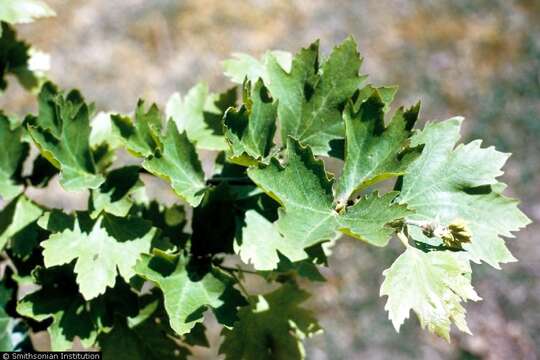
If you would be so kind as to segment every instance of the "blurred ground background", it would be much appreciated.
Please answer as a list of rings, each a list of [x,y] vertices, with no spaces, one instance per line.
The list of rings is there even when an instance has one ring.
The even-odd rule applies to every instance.
[[[199,80],[206,80],[214,90],[224,90],[228,85],[221,73],[220,61],[237,51],[258,55],[268,49],[296,50],[319,37],[324,52],[350,34],[355,36],[365,60],[363,70],[375,84],[400,84],[400,92],[396,103],[409,105],[421,99],[423,120],[442,119],[458,114],[467,117],[465,139],[484,138],[485,143],[514,154],[506,168],[504,179],[510,184],[508,194],[522,198],[522,208],[535,222],[508,243],[520,262],[504,266],[503,272],[475,265],[473,281],[484,301],[467,305],[473,337],[455,333],[451,345],[420,330],[416,320],[408,321],[398,336],[384,313],[384,300],[378,297],[382,270],[388,267],[398,253],[393,250],[381,251],[350,240],[340,241],[325,273],[328,283],[310,286],[315,295],[310,304],[319,314],[325,333],[307,341],[308,359],[536,359],[540,354],[540,247],[537,240],[540,229],[540,14],[540,0],[415,1],[392,0],[310,0],[237,1],[197,0],[176,1],[170,0],[46,0],[58,12],[58,17],[18,27],[21,35],[37,47],[51,54],[52,62],[50,77],[63,88],[77,87],[102,110],[131,112],[139,96],[163,105],[172,91],[184,92]],[[8,94],[0,99],[0,106],[9,112],[21,114],[35,109],[35,100],[13,85]],[[201,352],[200,357],[215,358],[215,353]]]

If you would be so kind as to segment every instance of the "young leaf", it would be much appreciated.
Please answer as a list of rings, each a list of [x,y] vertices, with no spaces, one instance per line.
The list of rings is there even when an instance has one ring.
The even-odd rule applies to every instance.
[[[319,46],[316,42],[306,49],[302,49],[294,58],[290,72],[285,71],[275,57],[270,56],[267,69],[269,81],[267,85],[273,97],[279,101],[278,114],[281,125],[281,135],[283,143],[290,136],[312,147],[315,154],[324,155],[330,151],[330,141],[344,137],[344,131],[340,108],[345,102],[358,88],[363,79],[358,73],[362,61],[357,51],[355,41],[351,38],[347,38],[344,42],[335,48],[324,63],[319,68]]]
[[[260,79],[255,84],[252,89],[250,83],[246,84],[244,104],[238,109],[231,108],[227,111],[224,118],[225,137],[230,146],[231,152],[230,158],[235,162],[241,164],[251,165],[264,158],[269,154],[276,128],[276,120],[277,104],[273,102],[268,96],[267,91]]]
[[[223,329],[222,334],[225,338],[220,348],[220,354],[224,354],[226,360],[287,360],[304,359],[305,355],[302,340],[318,332],[320,328],[312,312],[300,307],[300,304],[307,300],[308,294],[292,284],[284,284],[282,287],[268,294],[254,298],[250,305],[240,309],[238,314],[239,318],[232,329]]]
[[[79,220],[75,221],[73,228],[68,228],[61,232],[55,233],[42,243],[45,266],[50,267],[69,263],[76,259],[74,271],[77,275],[77,282],[80,292],[86,300],[92,299],[105,292],[107,287],[113,287],[116,282],[117,272],[128,282],[135,273],[133,268],[140,255],[150,251],[151,243],[156,231],[148,222],[135,218],[122,218],[109,215],[105,215],[97,220],[88,233],[81,230]]]
[[[188,259],[182,255],[174,256],[157,251],[154,256],[143,255],[142,259],[137,263],[135,270],[138,274],[155,283],[163,292],[165,308],[169,317],[170,325],[175,332],[180,335],[188,333],[195,325],[203,320],[203,312],[210,307],[216,314],[219,320],[223,321],[223,316],[230,316],[234,318],[236,301],[240,295],[232,286],[232,280],[222,273],[214,269],[197,269],[195,265],[190,264]],[[225,318],[227,322],[231,319]]]
[[[78,91],[74,90],[64,97],[52,83],[45,83],[39,95],[39,114],[37,118],[31,117],[26,121],[29,132],[44,157],[61,170],[60,184],[67,190],[82,190],[88,188],[94,189],[100,186],[104,180],[102,176],[96,173],[95,162],[89,144],[90,127],[89,123],[90,109]]]
[[[385,279],[381,287],[381,296],[389,296],[385,307],[393,324],[397,331],[408,317],[411,309],[416,313],[423,327],[449,341],[450,324],[455,323],[460,330],[471,334],[465,319],[465,310],[460,302],[470,300],[476,301],[480,299],[472,287],[470,278],[471,270],[467,256],[461,252],[441,251],[436,251],[425,253],[415,248],[409,246],[405,252],[384,272]]]
[[[413,220],[436,221],[448,225],[460,218],[472,234],[472,240],[462,246],[476,262],[484,261],[499,269],[499,264],[515,260],[506,246],[501,236],[512,237],[512,233],[527,225],[531,221],[517,208],[517,202],[502,195],[503,185],[495,179],[502,174],[501,168],[509,156],[492,148],[480,148],[481,141],[476,141],[455,147],[460,135],[461,119],[453,118],[447,121],[428,124],[423,131],[417,133],[412,140],[412,146],[424,145],[423,155],[411,165],[403,179],[399,201],[416,212],[408,217]]]
[[[387,128],[384,123],[384,111],[385,103],[376,89],[373,95],[361,103],[357,112],[350,103],[346,108],[344,114],[346,133],[346,145],[345,162],[342,174],[336,184],[336,199],[338,203],[345,204],[349,198],[354,192],[364,189],[373,184],[403,174],[410,163],[419,156],[421,148],[410,149],[408,146],[410,141],[411,131],[418,116],[418,106],[406,111],[399,109],[394,116]]]
[[[170,120],[167,125],[167,130],[162,140],[163,146],[163,152],[157,152],[145,160],[142,165],[149,172],[164,179],[170,183],[177,195],[193,206],[197,206],[202,200],[206,187],[203,170],[195,148],[188,138],[185,132],[179,134],[176,124]]]
[[[209,92],[207,84],[199,83],[189,90],[183,99],[178,92],[170,97],[166,106],[166,113],[167,119],[172,118],[181,132],[186,132],[189,140],[196,144],[197,148],[212,150],[225,150],[227,147],[224,139],[222,135],[222,130],[216,128],[215,124],[206,124],[210,115],[217,115],[221,116],[224,110],[217,107],[218,95]]]
[[[28,154],[29,148],[28,143],[22,142],[23,128],[13,126],[8,118],[0,111],[0,144],[2,144],[2,151],[0,151],[0,195],[5,201],[11,199],[19,194],[23,189],[22,185],[17,184],[16,175],[22,167],[22,164]]]

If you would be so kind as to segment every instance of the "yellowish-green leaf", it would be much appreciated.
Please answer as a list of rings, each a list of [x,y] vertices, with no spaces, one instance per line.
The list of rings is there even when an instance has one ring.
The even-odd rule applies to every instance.
[[[449,341],[449,333],[452,322],[461,330],[470,334],[465,317],[466,311],[462,304],[468,300],[476,301],[480,299],[471,285],[471,269],[467,255],[463,253],[447,251],[436,251],[425,253],[415,248],[409,246],[403,254],[384,273],[385,279],[381,287],[381,296],[388,296],[385,309],[389,312],[389,316],[397,332],[408,317],[412,309],[417,315],[422,327],[444,338]]]
[[[236,240],[234,247],[235,251],[246,264],[251,263],[256,270],[273,270],[277,268],[279,261],[278,251],[292,261],[299,261],[304,259],[308,256],[303,248],[296,246],[296,242],[282,236],[278,230],[276,224],[272,223],[254,210],[246,211],[245,218],[246,225],[243,229],[241,238]]]
[[[180,132],[186,132],[189,140],[195,144],[197,148],[212,150],[225,150],[227,147],[221,127],[221,117],[224,110],[217,105],[219,99],[219,95],[210,93],[207,85],[203,83],[199,83],[189,90],[183,99],[179,93],[174,93],[169,99],[166,106],[166,113],[167,119],[172,118],[177,125]]]
[[[121,218],[107,215],[98,219],[89,232],[82,231],[78,220],[75,221],[73,228],[68,228],[61,232],[52,234],[46,241],[42,242],[44,261],[46,267],[58,266],[76,260],[74,270],[76,274],[80,292],[86,300],[92,299],[105,292],[107,287],[113,287],[116,282],[116,277],[118,273],[128,282],[135,273],[133,268],[141,254],[149,252],[156,230],[152,228],[149,222],[135,218]]]

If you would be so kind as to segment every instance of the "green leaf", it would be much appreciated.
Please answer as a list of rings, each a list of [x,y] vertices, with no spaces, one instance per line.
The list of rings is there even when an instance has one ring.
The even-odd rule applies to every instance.
[[[509,155],[496,151],[493,147],[483,149],[479,140],[455,147],[460,137],[461,118],[453,118],[447,121],[428,124],[423,131],[417,133],[412,140],[412,146],[424,144],[423,154],[409,168],[403,179],[399,201],[416,212],[408,218],[412,220],[433,221],[448,225],[458,220],[462,221],[472,234],[471,242],[462,246],[475,262],[485,261],[496,268],[502,263],[515,261],[501,236],[512,237],[512,233],[527,225],[531,221],[517,208],[517,201],[501,195],[504,186],[495,179],[502,174],[501,169]]]
[[[133,268],[140,255],[150,251],[151,243],[156,231],[148,222],[135,218],[122,218],[109,215],[105,215],[97,220],[89,233],[82,231],[79,220],[75,221],[73,228],[68,228],[61,232],[52,234],[46,241],[42,242],[44,261],[46,267],[58,266],[76,260],[74,271],[77,275],[77,282],[81,294],[88,300],[104,293],[107,287],[113,287],[116,282],[117,272],[128,282],[135,273]]]
[[[246,79],[251,82],[254,83],[261,79],[267,84],[269,83],[269,78],[267,72],[268,62],[271,56],[275,59],[285,72],[290,72],[292,61],[292,54],[285,51],[274,50],[264,54],[260,61],[248,54],[238,53],[233,53],[232,58],[221,62],[224,69],[224,75],[228,77],[233,83],[242,84]]]
[[[257,81],[253,87],[248,83],[245,90],[244,100],[245,104],[238,109],[231,108],[226,113],[224,119],[225,133],[225,137],[230,146],[231,152],[230,156],[234,162],[242,164],[254,164],[258,161],[264,158],[269,154],[276,128],[276,120],[277,104],[272,102],[262,81]]]
[[[334,238],[337,231],[337,213],[333,208],[332,182],[325,171],[322,161],[315,159],[309,147],[303,147],[296,141],[289,138],[287,145],[287,153],[288,163],[284,169],[276,158],[272,158],[270,165],[263,165],[248,169],[249,177],[263,190],[282,205],[279,212],[279,218],[277,225],[279,232],[292,242],[300,250],[322,241]]]
[[[357,111],[350,103],[346,108],[344,114],[346,133],[346,143],[345,162],[342,174],[336,184],[336,198],[338,203],[345,204],[352,194],[378,182],[404,174],[409,164],[420,155],[421,147],[409,149],[411,130],[418,116],[418,106],[405,111],[401,108],[397,111],[389,125],[385,128],[384,117],[384,109],[385,103],[376,89],[374,94],[360,104]]]
[[[147,112],[145,110],[144,101],[138,100],[135,116],[135,121],[128,117],[116,114],[111,116],[112,123],[112,127],[119,135],[128,150],[135,155],[141,157],[147,157],[152,155],[156,149],[160,147],[159,133],[161,128],[162,123],[159,110],[155,104],[151,105]]]
[[[96,173],[95,162],[89,144],[90,127],[89,123],[90,109],[78,91],[74,90],[64,97],[52,83],[45,83],[39,95],[39,114],[37,118],[28,118],[27,126],[31,136],[42,154],[46,158],[54,165],[61,170],[60,184],[67,190],[83,190],[87,188],[95,189],[103,183],[104,178]]]
[[[150,359],[154,360],[167,359],[177,359],[182,360],[187,359],[190,352],[186,347],[178,345],[170,335],[159,330],[159,326],[154,322],[147,321],[143,324],[134,328],[130,328],[124,324],[120,323],[115,324],[113,330],[104,336],[100,343],[103,359],[110,359],[143,360]]]
[[[166,106],[166,113],[167,119],[172,118],[178,127],[179,131],[186,132],[190,141],[196,144],[197,148],[222,151],[227,148],[223,134],[222,129],[216,125],[221,123],[220,119],[225,109],[218,107],[219,96],[209,92],[207,84],[199,83],[189,90],[183,100],[179,93],[174,93],[169,99]],[[210,124],[207,121],[213,120]]]
[[[19,194],[23,189],[22,185],[17,184],[16,176],[22,167],[23,162],[28,154],[29,148],[28,144],[22,141],[23,132],[23,128],[12,126],[11,121],[0,112],[0,144],[2,144],[2,150],[0,153],[0,195],[5,201],[11,199]]]
[[[142,165],[146,170],[170,183],[176,194],[191,205],[196,206],[200,203],[203,197],[206,187],[203,170],[195,148],[188,138],[185,132],[179,134],[176,124],[170,120],[167,125],[167,131],[162,140],[163,144],[163,151],[155,154],[146,159]]]
[[[12,24],[33,22],[35,19],[54,16],[57,14],[44,2],[39,0],[3,0],[0,9],[0,21],[5,21]]]
[[[247,264],[252,263],[255,269],[263,271],[276,269],[280,260],[278,255],[278,251],[292,261],[299,261],[304,259],[308,256],[304,249],[297,247],[295,243],[287,239],[280,234],[276,226],[254,210],[246,211],[245,218],[246,225],[243,229],[241,239],[237,239],[234,245],[235,252],[239,255],[243,262]]]
[[[363,79],[358,73],[362,61],[356,49],[356,42],[351,38],[347,38],[344,42],[334,49],[325,62],[319,68],[319,46],[316,42],[306,49],[302,49],[294,58],[290,72],[286,72],[275,57],[271,56],[268,62],[268,75],[269,81],[267,85],[273,97],[279,101],[278,114],[281,124],[281,136],[284,143],[289,135],[312,147],[315,154],[324,155],[330,151],[330,142],[344,137],[343,123],[340,108],[345,102],[358,88]]]
[[[398,90],[398,86],[384,86],[376,87],[372,85],[368,84],[359,90],[358,97],[356,100],[356,104],[360,104],[371,97],[376,93],[380,96],[380,98],[384,104],[383,110],[386,114],[390,109],[390,105],[393,101],[396,94]]]
[[[24,196],[20,196],[13,200],[5,207],[0,211],[0,251],[4,248],[9,241],[18,236],[25,233],[25,230],[41,216],[42,210],[30,200]],[[32,239],[26,234],[25,238],[21,239],[23,241],[31,241]]]
[[[95,307],[84,301],[78,293],[70,272],[63,267],[52,270],[45,270],[38,267],[34,273],[37,278],[37,283],[42,288],[23,297],[17,305],[17,312],[21,315],[40,322],[52,318],[52,322],[47,329],[50,336],[52,351],[65,351],[72,348],[75,338],[79,338],[83,346],[88,348],[93,345],[100,330],[98,315]]]
[[[199,269],[196,264],[190,263],[186,257],[168,255],[157,250],[154,256],[143,255],[142,259],[137,264],[135,269],[138,274],[155,283],[163,292],[165,308],[172,328],[177,334],[182,335],[188,333],[195,325],[203,320],[203,312],[210,307],[216,314],[218,320],[228,322],[232,319],[226,318],[235,315],[234,307],[239,294],[232,286],[232,280],[220,271],[213,269]]]
[[[283,206],[279,210],[279,218],[276,224],[279,231],[287,240],[288,248],[277,248],[281,253],[290,252],[291,245],[299,251],[322,241],[334,239],[339,231],[378,246],[384,246],[394,231],[388,224],[401,219],[410,212],[403,206],[399,206],[393,203],[396,193],[390,193],[381,198],[376,194],[372,194],[360,199],[354,206],[341,210],[339,214],[334,208],[334,201],[332,193],[332,180],[328,179],[322,161],[315,159],[309,147],[303,147],[293,139],[289,139],[287,146],[287,152],[288,162],[286,167],[282,168],[277,159],[273,158],[269,165],[261,165],[257,168],[251,168],[247,171],[251,179],[270,196],[279,202]]]
[[[139,179],[139,174],[140,168],[137,166],[128,166],[113,170],[107,174],[105,182],[101,185],[99,189],[93,191],[91,195],[91,204],[90,208],[93,209],[91,214],[92,218],[97,218],[102,211],[120,217],[126,216],[133,204],[131,195],[144,185]]]
[[[308,299],[308,294],[292,284],[285,284],[273,292],[252,299],[251,305],[239,309],[239,321],[235,323],[232,329],[223,329],[222,334],[225,338],[220,348],[220,354],[225,354],[225,359],[244,360],[285,360],[303,359],[306,355],[301,341],[321,330],[312,312],[299,306]]]
[[[411,309],[417,314],[422,327],[444,338],[449,341],[450,324],[455,323],[460,330],[471,334],[465,319],[465,309],[460,302],[470,300],[476,301],[480,299],[472,287],[470,278],[471,270],[467,256],[463,253],[447,251],[436,251],[425,253],[415,248],[409,246],[405,252],[384,272],[385,279],[381,287],[381,296],[389,296],[385,307],[393,324],[397,331],[408,317]]]
[[[393,203],[399,192],[390,192],[380,197],[376,191],[365,196],[352,206],[346,209],[346,212],[340,216],[339,221],[342,231],[350,236],[360,239],[376,246],[386,246],[392,235],[396,230],[388,224],[403,218],[412,213],[406,206]]]
[[[175,335],[168,325],[166,315],[163,311],[158,299],[153,292],[150,294],[146,294],[139,298],[139,313],[134,317],[128,317],[127,321],[123,319],[117,318],[112,331],[106,334],[102,334],[98,340],[104,359],[186,359],[191,353],[187,348],[179,344],[180,338]]]

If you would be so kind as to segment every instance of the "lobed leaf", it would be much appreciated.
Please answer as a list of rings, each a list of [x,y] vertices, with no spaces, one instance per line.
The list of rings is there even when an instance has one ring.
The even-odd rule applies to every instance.
[[[425,253],[415,248],[409,246],[403,254],[383,273],[385,279],[381,287],[381,296],[389,296],[385,307],[394,326],[398,332],[411,309],[415,312],[420,320],[421,326],[449,341],[450,324],[454,323],[460,330],[471,334],[465,319],[466,312],[460,302],[470,300],[476,301],[480,299],[472,287],[470,278],[471,270],[467,256],[462,253],[447,251],[436,251]]]
[[[128,117],[116,114],[111,116],[113,128],[117,131],[128,150],[135,155],[141,157],[147,157],[152,155],[155,149],[159,148],[161,145],[159,138],[159,134],[162,124],[159,110],[155,104],[151,105],[147,112],[143,101],[139,99],[135,113],[135,122]]]
[[[39,95],[39,112],[38,117],[28,117],[27,122],[27,128],[32,138],[38,147],[42,155],[61,171],[60,183],[67,190],[82,190],[87,188],[94,189],[100,186],[104,180],[103,176],[97,173],[93,155],[90,148],[89,141],[90,130],[89,119],[91,108],[87,105],[79,92],[73,89],[65,98],[52,83],[45,83]]]
[[[225,129],[225,137],[230,147],[231,153],[229,159],[236,163],[250,165],[254,164],[268,156],[273,143],[273,139],[276,128],[276,120],[277,104],[272,102],[263,83],[259,79],[252,88],[248,83],[245,92],[245,104],[238,109],[231,108],[226,112],[223,120]]]
[[[517,201],[508,198],[501,194],[504,186],[495,179],[502,174],[501,169],[509,155],[499,152],[492,148],[481,149],[479,140],[455,147],[460,135],[461,118],[453,118],[444,122],[430,123],[412,139],[412,146],[423,144],[424,151],[418,160],[412,164],[403,179],[399,200],[415,211],[407,218],[414,220],[434,221],[448,225],[459,218],[473,235],[470,242],[462,246],[476,262],[484,261],[498,269],[500,264],[515,260],[500,236],[511,237],[513,232],[527,225],[531,221],[517,208]]]
[[[162,140],[163,146],[162,152],[157,152],[153,155],[145,159],[142,165],[149,172],[164,179],[170,183],[177,195],[193,206],[197,206],[202,200],[206,187],[203,170],[195,148],[188,138],[185,132],[179,134],[176,124],[169,120],[166,132]]]
[[[225,359],[252,360],[260,359],[285,360],[301,359],[305,358],[305,351],[302,344],[302,340],[320,331],[320,328],[312,312],[299,306],[309,298],[309,294],[292,284],[285,284],[276,290],[263,296],[254,297],[249,305],[240,309],[238,314],[239,318],[232,329],[223,329],[222,334],[225,338],[220,348],[220,354],[225,354]]]
[[[229,277],[215,269],[199,268],[182,255],[176,256],[168,255],[157,250],[154,256],[144,255],[137,264],[135,270],[138,274],[155,283],[163,292],[165,308],[169,317],[170,325],[175,332],[180,335],[186,334],[198,323],[202,321],[204,311],[208,308],[212,309],[220,321],[233,325],[229,322],[234,319],[236,301],[241,304],[239,293],[232,287],[233,283]]]
[[[231,92],[227,92],[221,96],[209,92],[207,84],[199,83],[189,90],[183,99],[178,92],[169,97],[166,108],[166,113],[167,119],[172,119],[176,124],[180,132],[185,132],[191,142],[195,143],[197,148],[211,150],[225,150],[227,147],[223,134],[223,130],[221,126],[221,117],[226,109],[234,104],[235,100],[235,94]]]
[[[72,228],[67,228],[61,232],[53,233],[46,241],[42,242],[44,262],[47,268],[70,263],[71,261],[76,260],[74,270],[77,275],[77,282],[80,292],[86,300],[92,299],[105,292],[107,287],[114,287],[118,273],[128,282],[135,274],[133,268],[142,253],[148,253],[151,247],[151,243],[156,231],[148,222],[135,218],[122,218],[109,215],[105,215],[96,221],[88,232],[81,230],[80,220],[76,219]]]
[[[280,121],[282,142],[286,142],[290,135],[303,144],[311,146],[316,155],[325,155],[329,153],[331,141],[343,138],[344,130],[340,108],[358,88],[364,78],[358,75],[359,69],[362,61],[356,49],[356,42],[351,38],[347,38],[344,42],[335,48],[324,62],[319,67],[319,46],[317,42],[299,52],[293,59],[290,71],[285,71],[278,60],[273,56],[269,57],[267,68],[268,76],[268,87],[272,96],[279,102],[278,109],[278,114]]]
[[[290,72],[292,61],[292,54],[285,51],[276,50],[265,53],[259,60],[247,54],[241,53],[233,53],[231,59],[228,59],[222,62],[224,73],[231,81],[241,85],[246,80],[252,83],[256,82],[260,79],[264,81],[265,85],[269,83],[268,68],[268,63],[271,57],[282,67],[285,72]]]
[[[293,242],[281,235],[276,226],[254,210],[251,210],[245,213],[245,219],[246,225],[243,229],[241,239],[237,239],[234,245],[235,252],[239,255],[243,262],[247,264],[252,263],[255,269],[263,271],[276,269],[280,260],[278,254],[278,252],[284,255],[291,261],[299,261],[307,258],[308,256],[304,249],[298,246]]]
[[[248,170],[248,174],[253,181],[270,196],[279,202],[283,206],[279,210],[279,218],[276,224],[279,233],[287,239],[282,242],[288,246],[281,245],[276,249],[283,254],[291,252],[290,247],[294,246],[297,254],[303,249],[321,242],[334,239],[339,231],[375,245],[384,246],[395,231],[388,224],[401,219],[411,212],[405,207],[393,203],[396,193],[390,193],[381,198],[376,195],[369,195],[359,200],[354,206],[344,209],[339,214],[334,208],[334,200],[332,192],[333,181],[329,179],[322,162],[315,159],[309,147],[302,147],[296,140],[290,139],[287,146],[288,162],[285,168],[281,167],[278,160],[273,157],[269,165],[262,165],[257,168],[253,167]]]
[[[404,174],[410,163],[420,155],[421,147],[409,149],[411,131],[417,119],[419,107],[414,107],[407,111],[401,109],[397,111],[389,125],[385,128],[384,117],[384,108],[386,103],[376,89],[373,94],[359,105],[359,109],[355,110],[352,104],[348,105],[344,112],[344,118],[346,130],[346,143],[345,162],[342,173],[336,184],[335,191],[338,203],[345,204],[352,194],[378,182]]]

